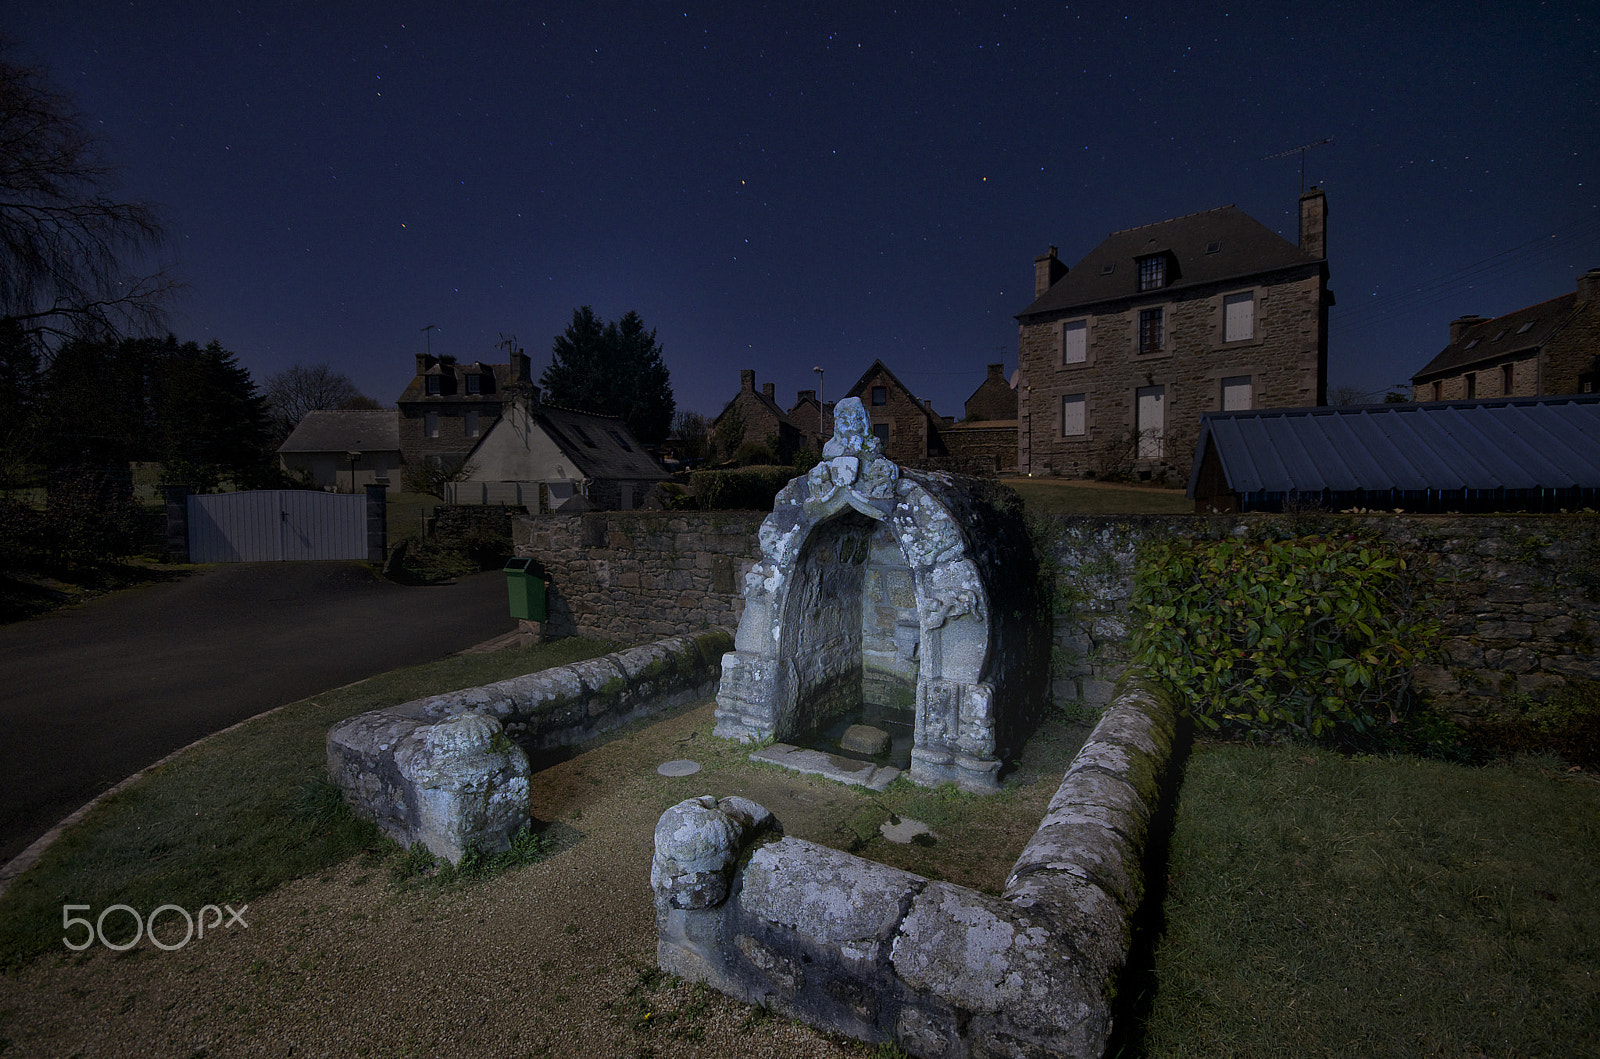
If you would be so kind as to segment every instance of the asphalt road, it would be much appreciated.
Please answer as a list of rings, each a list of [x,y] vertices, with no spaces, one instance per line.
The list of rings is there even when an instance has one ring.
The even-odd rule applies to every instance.
[[[405,665],[431,661],[513,630],[503,575],[498,571],[470,576],[450,586],[406,587],[384,581],[357,563],[222,564],[201,569],[179,581],[143,586],[0,629],[0,863],[6,862],[75,809],[138,770],[201,737],[269,709]]]

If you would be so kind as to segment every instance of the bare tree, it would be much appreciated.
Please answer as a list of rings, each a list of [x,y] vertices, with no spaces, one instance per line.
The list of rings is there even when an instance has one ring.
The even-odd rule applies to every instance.
[[[40,349],[48,352],[65,339],[118,337],[155,328],[163,319],[161,304],[174,286],[164,274],[138,275],[133,269],[162,244],[162,231],[154,210],[147,204],[115,201],[109,194],[113,169],[100,157],[100,146],[68,98],[50,88],[40,70],[12,63],[0,50],[0,315],[15,318]]]
[[[325,364],[310,365],[296,364],[268,378],[262,394],[267,398],[273,429],[280,438],[285,438],[308,412],[322,410],[379,408],[378,403],[361,394],[349,377]]]

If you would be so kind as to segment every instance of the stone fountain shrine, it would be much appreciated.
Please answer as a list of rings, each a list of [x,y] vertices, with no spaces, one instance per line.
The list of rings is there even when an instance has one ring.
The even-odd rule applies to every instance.
[[[732,652],[723,656],[714,735],[745,742],[784,741],[811,732],[867,703],[915,706],[910,780],[925,786],[949,781],[972,791],[995,791],[1003,761],[1017,752],[1046,695],[1050,627],[1040,596],[1038,567],[1015,494],[986,479],[902,468],[884,457],[861,400],[848,397],[835,408],[835,433],[815,468],[785,485],[759,532],[761,558],[745,577],[745,606]]]

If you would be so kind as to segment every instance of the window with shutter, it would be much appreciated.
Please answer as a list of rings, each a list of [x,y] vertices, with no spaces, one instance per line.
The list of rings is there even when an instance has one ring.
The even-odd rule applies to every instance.
[[[1224,341],[1229,342],[1243,341],[1254,338],[1254,296],[1252,292],[1248,292],[1224,297],[1225,318],[1224,329]]]

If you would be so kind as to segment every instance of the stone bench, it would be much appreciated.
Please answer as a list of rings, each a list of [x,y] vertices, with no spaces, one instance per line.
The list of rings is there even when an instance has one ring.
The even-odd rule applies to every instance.
[[[1152,820],[1166,796],[1177,721],[1165,693],[1129,678],[1123,684],[1069,768],[1038,829],[1016,862],[1000,897],[933,880],[790,837],[747,850],[762,834],[781,834],[781,823],[743,800],[699,798],[669,809],[657,830],[654,869],[659,968],[827,1029],[868,1041],[894,1040],[916,1056],[1101,1056],[1111,1035],[1113,999],[1132,941],[1131,920],[1144,894],[1143,858]],[[677,847],[706,834],[725,834],[720,851]],[[704,817],[726,815],[727,828],[710,827]],[[727,887],[705,883],[720,870]],[[706,900],[723,889],[732,897]]]
[[[650,714],[713,695],[720,672],[720,656],[731,647],[731,636],[720,632],[675,637],[598,658],[357,715],[334,726],[327,737],[328,773],[357,813],[375,821],[384,833],[408,848],[419,841],[437,856],[457,862],[470,850],[501,851],[529,818],[529,751],[572,745]]]

